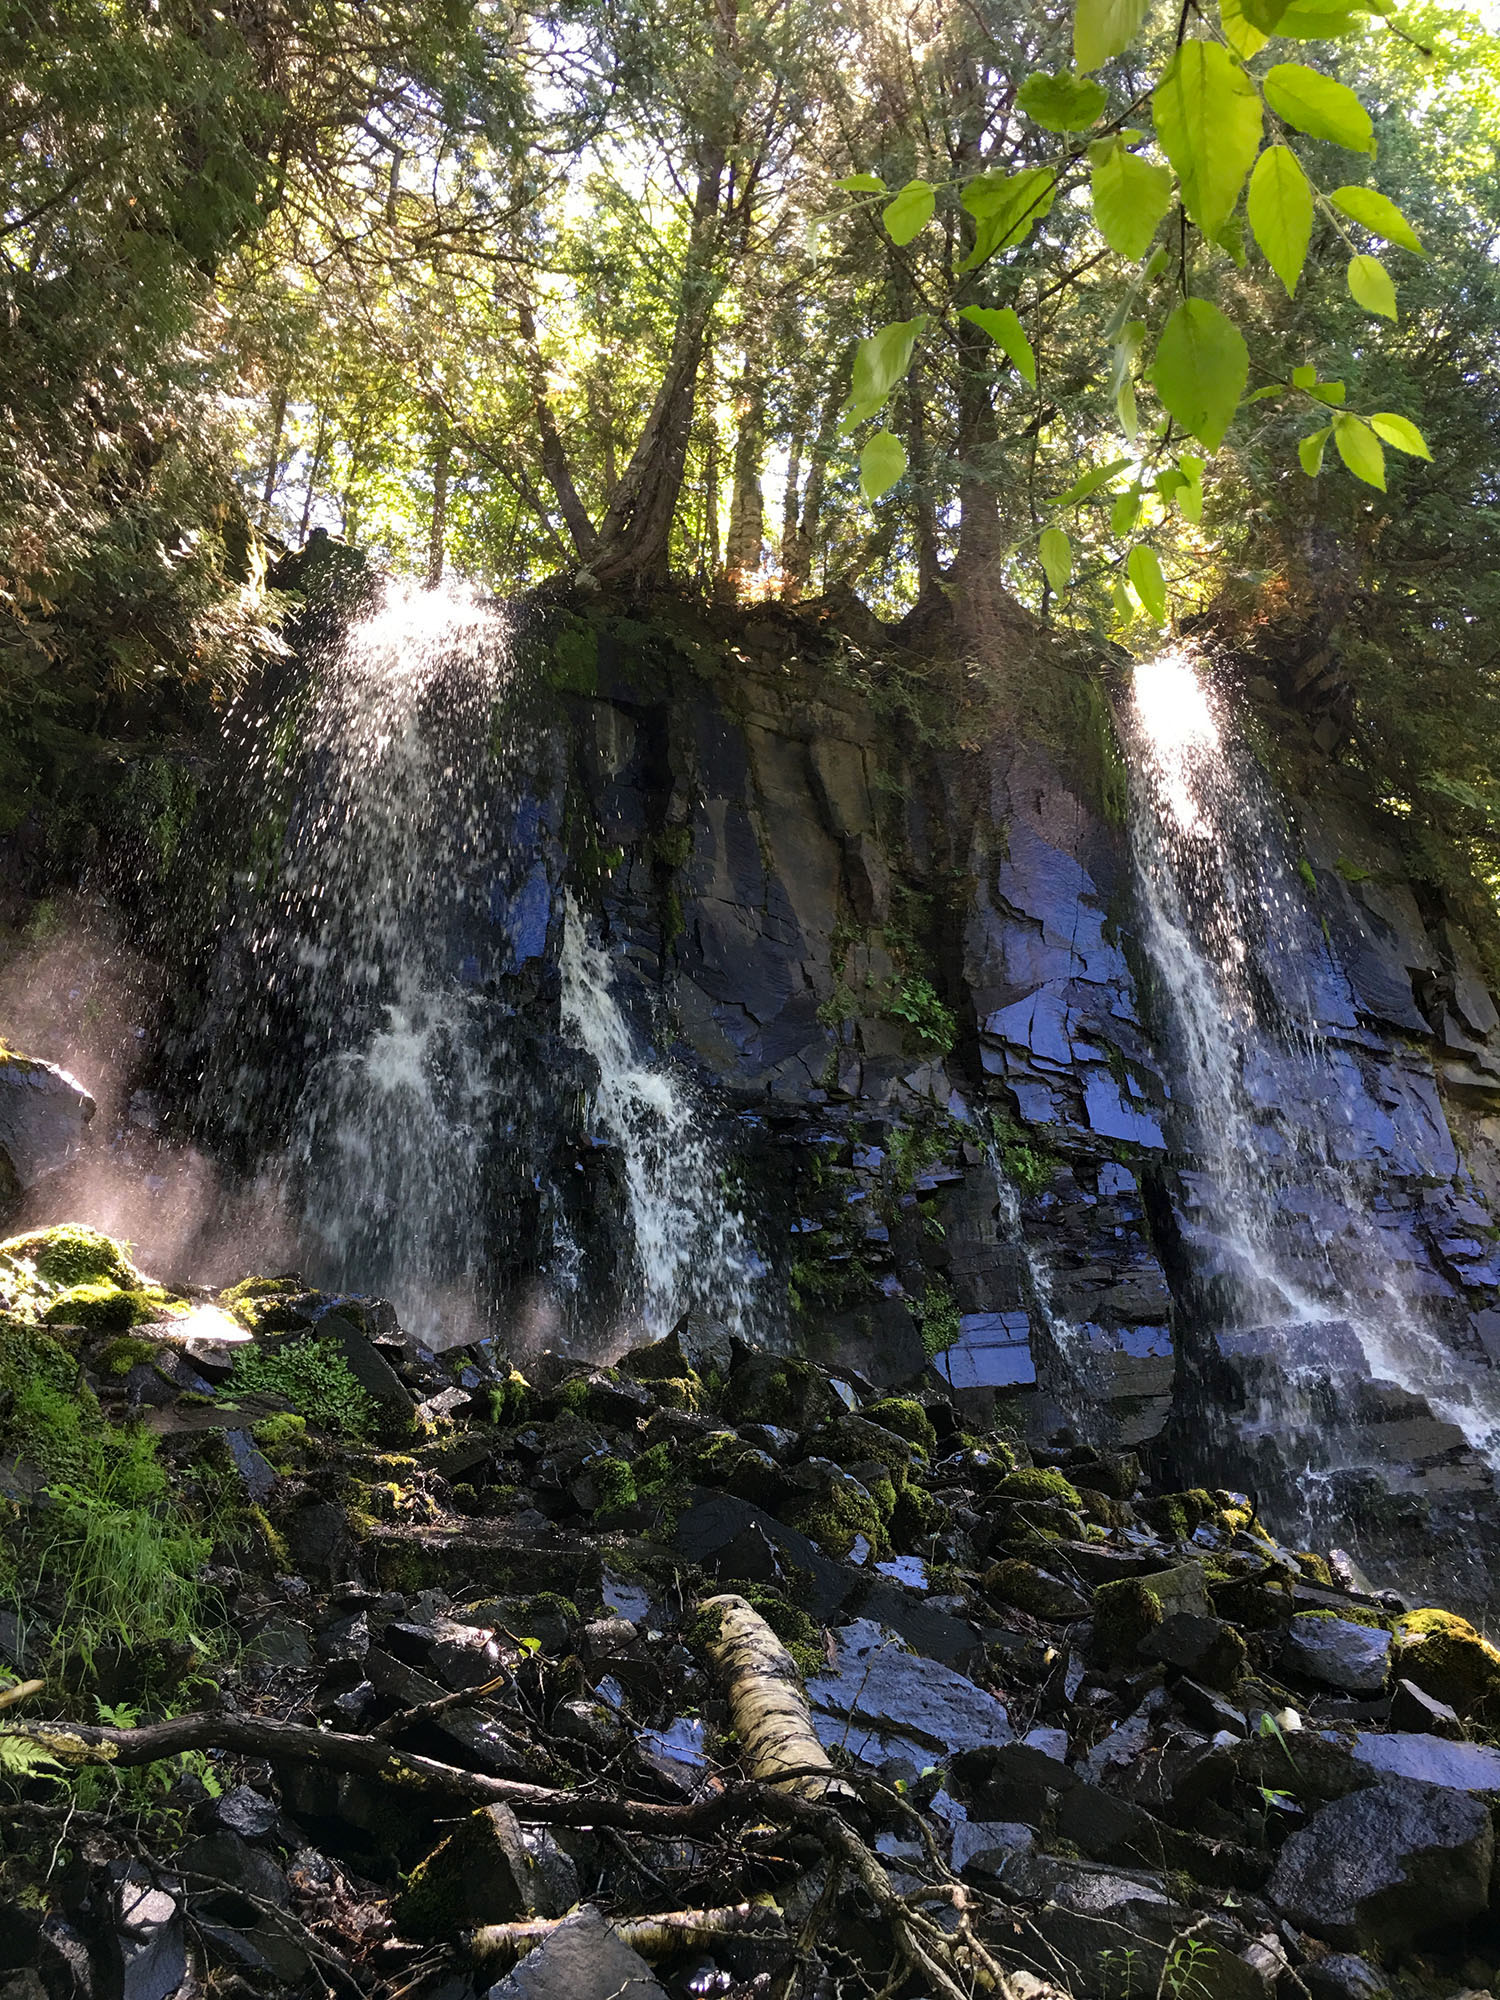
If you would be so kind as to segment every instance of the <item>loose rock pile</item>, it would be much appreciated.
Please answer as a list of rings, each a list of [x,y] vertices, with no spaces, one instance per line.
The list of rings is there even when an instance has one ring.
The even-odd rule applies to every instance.
[[[79,1275],[78,1234],[0,1245],[0,1468],[8,1512],[0,1647],[29,1696],[0,1693],[0,1763],[10,1774],[0,1927],[0,2000],[131,2000],[340,1992],[406,2000],[687,2000],[688,1995],[1080,1994],[1094,2000],[1361,2000],[1381,1992],[1450,1996],[1490,1987],[1500,1944],[1491,1898],[1500,1779],[1500,1654],[1458,1618],[1363,1590],[1347,1561],[1281,1547],[1240,1493],[1153,1491],[1134,1456],[979,1432],[931,1377],[899,1395],[737,1344],[702,1320],[600,1369],[544,1353],[522,1372],[486,1346],[432,1355],[376,1300],[327,1297],[290,1278],[247,1281],[210,1304],[152,1289],[117,1251],[109,1275]],[[191,1625],[141,1642],[100,1626],[86,1654],[70,1639],[90,1592],[86,1549],[61,1535],[97,1463],[114,1466],[124,1436],[161,1471],[135,1512],[201,1538]],[[64,1390],[79,1418],[60,1444]]]

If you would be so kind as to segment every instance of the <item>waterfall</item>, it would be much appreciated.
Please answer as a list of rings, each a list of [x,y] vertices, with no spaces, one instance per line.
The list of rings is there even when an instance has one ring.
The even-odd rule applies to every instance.
[[[1319,1004],[1344,984],[1298,874],[1273,796],[1220,700],[1186,655],[1174,651],[1138,666],[1124,732],[1132,773],[1132,840],[1142,940],[1153,971],[1175,1076],[1174,1100],[1199,1218],[1190,1248],[1213,1309],[1228,1329],[1265,1328],[1270,1347],[1261,1430],[1313,1455],[1301,1480],[1309,1492],[1351,1447],[1308,1393],[1309,1360],[1346,1378],[1377,1377],[1420,1396],[1493,1462],[1500,1431],[1500,1398],[1446,1346],[1407,1288],[1376,1215],[1379,1190],[1357,1162],[1349,1093],[1365,1088],[1349,1050],[1330,1043]],[[1303,1219],[1301,1228],[1278,1227],[1279,1211]],[[1346,1006],[1351,1042],[1358,1039],[1352,1011]]]
[[[442,1343],[473,1326],[487,1251],[481,1193],[494,1122],[499,1058],[465,941],[483,917],[498,863],[493,847],[508,746],[496,742],[496,714],[508,677],[504,618],[457,587],[428,592],[390,585],[379,605],[321,657],[297,727],[302,786],[286,829],[281,869],[254,925],[249,962],[300,1028],[299,1071],[283,1173],[310,1274],[326,1285],[388,1289],[411,1330]]]
[[[644,1049],[619,999],[615,965],[606,952],[589,940],[581,914],[568,899],[561,959],[563,1031],[590,1057],[597,1073],[588,1110],[604,1136],[617,1148],[622,1164],[635,1267],[632,1285],[621,1289],[621,1305],[627,1316],[634,1310],[649,1334],[665,1335],[687,1311],[701,1310],[742,1336],[765,1332],[764,1270],[725,1178],[725,1162],[699,1095],[682,1072]]]

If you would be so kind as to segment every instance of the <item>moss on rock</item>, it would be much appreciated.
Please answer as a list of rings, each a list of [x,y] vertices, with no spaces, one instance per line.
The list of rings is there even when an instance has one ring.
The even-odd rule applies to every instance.
[[[1015,1469],[1003,1479],[996,1490],[1001,1497],[1021,1501],[1039,1501],[1056,1500],[1076,1512],[1082,1512],[1082,1503],[1077,1489],[1061,1472],[1033,1467]]]
[[[131,1290],[141,1285],[141,1273],[133,1266],[122,1244],[87,1225],[67,1223],[24,1234],[0,1244],[0,1255],[32,1264],[40,1281],[54,1287],[73,1287],[96,1281],[108,1281],[120,1289]]]
[[[869,1421],[895,1433],[920,1449],[929,1457],[935,1455],[937,1447],[936,1433],[930,1418],[921,1403],[910,1397],[887,1397],[868,1406],[860,1413]]]
[[[1500,1651],[1460,1617],[1433,1607],[1410,1611],[1395,1619],[1393,1665],[1396,1674],[1412,1681],[1427,1694],[1453,1707],[1462,1718],[1488,1725],[1500,1724]]]
[[[1101,1585],[1095,1590],[1093,1600],[1094,1624],[1093,1647],[1097,1656],[1111,1665],[1125,1665],[1135,1660],[1138,1644],[1163,1621],[1162,1604],[1141,1579],[1128,1578]]]
[[[124,1289],[110,1279],[100,1279],[75,1284],[57,1294],[46,1307],[41,1317],[49,1325],[80,1326],[91,1332],[120,1332],[153,1315],[154,1304],[137,1291]]]

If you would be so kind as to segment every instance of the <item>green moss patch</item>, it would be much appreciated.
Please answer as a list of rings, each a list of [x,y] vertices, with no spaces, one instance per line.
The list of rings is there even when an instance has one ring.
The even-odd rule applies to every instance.
[[[1500,1651],[1462,1618],[1432,1607],[1410,1611],[1395,1619],[1393,1665],[1396,1674],[1410,1680],[1428,1694],[1454,1708],[1463,1718],[1491,1725],[1500,1724]]]

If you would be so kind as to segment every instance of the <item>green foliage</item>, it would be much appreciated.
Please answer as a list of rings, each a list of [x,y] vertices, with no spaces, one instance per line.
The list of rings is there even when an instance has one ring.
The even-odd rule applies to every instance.
[[[151,1316],[152,1306],[140,1293],[124,1290],[106,1279],[74,1285],[55,1295],[41,1315],[47,1324],[75,1325],[90,1331],[119,1331]]]
[[[301,1417],[317,1428],[352,1439],[370,1439],[375,1435],[378,1413],[376,1402],[355,1379],[335,1340],[302,1337],[243,1349],[237,1355],[227,1388],[230,1394],[264,1393],[286,1398]]]
[[[46,1616],[60,1666],[75,1660],[89,1673],[101,1649],[140,1652],[163,1646],[205,1650],[204,1625],[213,1605],[197,1579],[211,1547],[209,1536],[173,1495],[153,1437],[142,1429],[109,1427],[66,1353],[45,1335],[13,1327],[0,1334],[0,1387],[9,1399],[0,1434],[6,1449],[19,1452],[45,1475],[44,1504],[29,1506],[8,1533],[15,1535],[17,1560],[11,1589],[19,1594],[24,1580],[41,1580],[57,1600]],[[17,1612],[29,1616],[29,1604],[17,1594]]]
[[[950,1287],[941,1278],[929,1278],[922,1295],[911,1300],[911,1310],[919,1329],[924,1350],[930,1359],[954,1344],[961,1331],[959,1311],[957,1301]]]
[[[607,1456],[589,1461],[587,1470],[598,1496],[595,1512],[596,1518],[603,1520],[637,1504],[639,1495],[631,1464],[620,1457]]]

